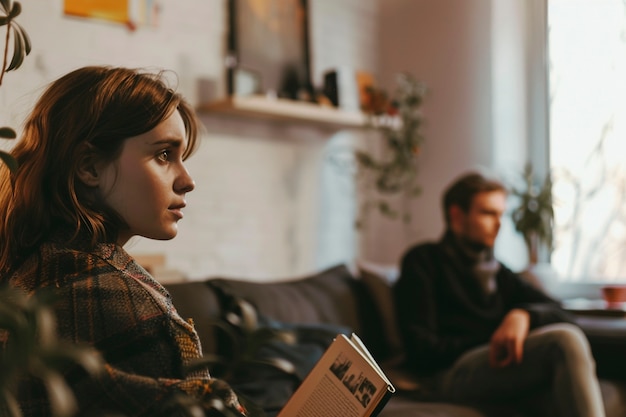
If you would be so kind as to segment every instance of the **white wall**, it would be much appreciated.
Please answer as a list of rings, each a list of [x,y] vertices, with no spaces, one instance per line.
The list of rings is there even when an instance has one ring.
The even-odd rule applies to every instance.
[[[392,87],[394,74],[399,71],[410,71],[429,86],[430,93],[423,108],[426,119],[424,148],[420,156],[422,164],[420,175],[424,194],[410,202],[417,221],[408,227],[381,219],[377,223],[377,230],[366,243],[364,251],[383,263],[394,263],[406,248],[418,241],[440,238],[444,227],[440,198],[444,187],[458,175],[471,168],[486,169],[507,182],[519,175],[531,151],[542,156],[543,148],[531,148],[530,142],[545,143],[545,105],[545,73],[543,69],[543,34],[538,31],[544,0],[395,0],[380,0],[380,71],[382,81]],[[509,217],[505,216],[496,248],[497,256],[513,269],[520,270],[527,266],[527,254],[522,239],[514,230]]]
[[[548,99],[547,90],[546,53],[547,45],[545,21],[546,17],[546,0],[530,0],[523,2],[515,0],[493,1],[492,38],[494,75],[493,80],[493,95],[494,169],[509,182],[520,181],[524,164],[528,161],[532,161],[535,172],[542,177],[547,172],[549,163],[548,150]],[[522,238],[515,230],[511,219],[507,215],[498,241],[497,256],[514,269],[521,270],[527,266],[528,253]],[[511,205],[520,203],[511,196],[510,201]]]
[[[10,116],[12,122],[19,123],[30,106],[37,90],[53,79],[78,66],[97,64],[156,67],[171,69],[177,72],[180,78],[180,89],[191,101],[196,102],[196,80],[201,78],[220,79],[223,71],[221,58],[224,12],[223,2],[219,0],[162,1],[162,10],[159,28],[142,28],[134,32],[129,31],[125,26],[98,21],[63,16],[63,0],[31,0],[22,3],[23,11],[17,21],[29,32],[33,45],[32,53],[18,71],[8,74],[2,87],[3,103],[2,118]]]
[[[381,82],[393,87],[395,72],[408,71],[427,84],[430,91],[423,108],[426,124],[424,129],[425,141],[420,157],[422,165],[419,175],[424,194],[411,202],[416,221],[408,228],[398,223],[381,220],[376,234],[378,239],[373,238],[367,243],[369,253],[377,253],[380,262],[393,263],[409,245],[421,240],[439,238],[443,230],[443,219],[440,204],[441,190],[455,177],[467,169],[479,165],[490,167],[492,163],[492,132],[491,1],[482,0],[380,0]]]
[[[189,168],[197,183],[197,189],[188,196],[188,208],[177,238],[166,243],[136,238],[126,246],[132,254],[165,253],[167,266],[192,279],[218,275],[270,279],[302,274],[352,259],[355,255],[354,206],[349,181],[332,168],[327,161],[329,149],[354,140],[358,134],[295,125],[227,118],[203,114],[202,119],[207,131],[199,152],[189,160]],[[123,25],[67,17],[62,14],[62,0],[31,0],[23,3],[23,14],[18,20],[31,36],[34,50],[17,72],[8,74],[0,91],[0,123],[18,126],[45,84],[73,68],[93,64],[103,64],[165,68],[175,71],[179,77],[181,91],[195,106],[208,85],[216,86],[218,95],[223,94],[226,0],[162,0],[159,27],[143,27],[132,33]],[[313,76],[318,86],[325,70],[342,65],[375,72],[377,44],[377,5],[375,0],[311,0],[311,32]]]
[[[501,35],[507,18],[514,24],[517,0],[310,0],[312,66],[313,80],[319,87],[324,70],[340,66],[373,72],[381,85],[392,89],[397,71],[409,70],[429,86],[430,93],[424,106],[426,142],[422,152],[420,173],[423,195],[410,203],[417,219],[409,226],[374,217],[360,234],[354,231],[355,192],[349,178],[338,173],[328,162],[329,155],[351,146],[363,146],[367,137],[360,131],[333,131],[310,127],[240,119],[204,114],[200,117],[208,130],[198,153],[188,161],[198,188],[188,196],[189,206],[178,237],[169,243],[137,239],[126,247],[134,254],[164,253],[168,267],[191,279],[222,275],[251,279],[276,279],[302,274],[358,257],[372,263],[395,264],[406,248],[419,240],[439,238],[443,227],[439,200],[442,187],[464,170],[479,165],[494,169],[529,135],[516,130],[511,149],[501,141],[509,120],[520,126],[519,105],[507,109],[501,106],[508,97],[493,90],[504,84],[516,85],[516,95],[508,98],[509,106],[515,99],[525,100],[523,84],[515,84],[520,76],[507,73],[525,58],[513,53],[512,61],[493,58],[511,45],[523,45],[519,38],[495,39],[496,33]],[[19,71],[8,74],[0,91],[0,123],[18,126],[43,85],[69,70],[87,64],[162,67],[174,70],[179,75],[181,92],[195,105],[207,94],[199,85],[216,85],[218,95],[223,94],[225,15],[225,0],[161,0],[160,26],[131,32],[123,26],[62,16],[62,0],[32,0],[25,2],[20,22],[32,37],[33,51]]]

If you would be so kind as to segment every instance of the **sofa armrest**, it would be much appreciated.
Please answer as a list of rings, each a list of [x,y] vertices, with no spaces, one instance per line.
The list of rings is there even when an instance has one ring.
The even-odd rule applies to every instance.
[[[626,352],[626,318],[614,317],[584,316],[576,316],[575,320],[587,336],[595,359],[598,375],[601,377],[626,381],[626,363],[623,359],[624,352]]]

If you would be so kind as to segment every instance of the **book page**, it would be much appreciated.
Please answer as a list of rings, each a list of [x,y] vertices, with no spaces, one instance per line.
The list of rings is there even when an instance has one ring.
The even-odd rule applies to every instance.
[[[388,384],[391,391],[394,392],[396,391],[391,382],[384,373],[369,351],[358,336],[355,334],[353,332],[350,339],[357,349],[359,349],[362,353],[375,369],[379,374]]]
[[[354,344],[344,335],[340,333],[285,406],[277,417],[358,417],[369,416],[376,409],[379,402],[392,391],[388,382]]]

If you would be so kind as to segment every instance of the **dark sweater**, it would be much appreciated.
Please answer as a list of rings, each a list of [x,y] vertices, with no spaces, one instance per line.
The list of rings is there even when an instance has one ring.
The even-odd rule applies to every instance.
[[[521,308],[530,312],[531,328],[557,322],[572,322],[572,317],[560,307],[559,303],[534,287],[501,263],[495,277],[497,290],[487,296],[471,271],[476,262],[462,255],[460,250],[451,253],[450,234],[439,242],[420,244],[409,250],[402,259],[400,277],[394,287],[395,304],[400,328],[406,349],[408,362],[413,370],[425,375],[450,367],[458,357],[471,348],[487,343],[504,317],[511,309]]]

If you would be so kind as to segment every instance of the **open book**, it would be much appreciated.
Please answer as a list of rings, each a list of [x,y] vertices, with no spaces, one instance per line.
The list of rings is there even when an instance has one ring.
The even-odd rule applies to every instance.
[[[335,339],[280,412],[277,417],[372,417],[377,415],[395,391],[395,389],[359,338],[354,334],[349,338],[340,333]]]

